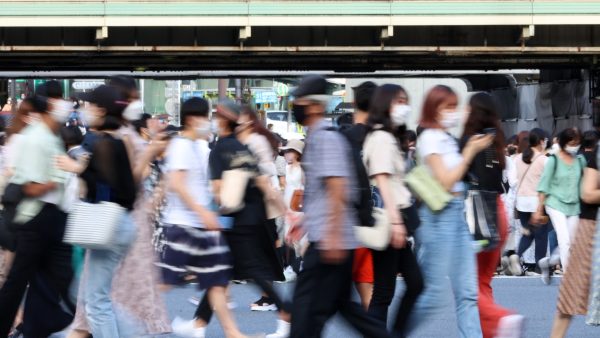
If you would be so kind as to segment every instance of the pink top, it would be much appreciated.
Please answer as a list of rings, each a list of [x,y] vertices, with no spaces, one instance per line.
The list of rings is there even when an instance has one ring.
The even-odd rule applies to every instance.
[[[537,187],[540,181],[543,172],[547,157],[538,151],[535,151],[532,159],[531,167],[527,172],[527,168],[531,165],[524,163],[522,159],[522,154],[517,155],[515,159],[515,163],[517,171],[517,177],[518,181],[517,188],[517,196],[529,197],[530,196],[538,197]]]

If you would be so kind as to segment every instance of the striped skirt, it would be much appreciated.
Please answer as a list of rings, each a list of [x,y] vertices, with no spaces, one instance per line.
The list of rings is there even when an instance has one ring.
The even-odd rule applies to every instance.
[[[588,300],[590,289],[590,285],[592,265],[592,254],[594,246],[594,238],[596,227],[596,221],[592,220],[581,219],[578,226],[574,242],[571,244],[569,265],[560,286],[558,303],[557,308],[560,313],[570,315],[585,315],[588,311]]]
[[[183,284],[185,276],[192,274],[197,276],[199,289],[206,289],[217,286],[227,286],[232,276],[233,269],[231,256],[229,248],[221,232],[217,231],[211,231],[180,225],[165,225],[164,242],[164,250],[161,256],[161,261],[158,265],[162,271],[163,280],[166,284],[173,285]]]
[[[590,296],[588,310],[588,314],[585,322],[589,325],[600,325],[600,216],[596,228],[595,237],[594,250],[592,258],[592,284],[590,290]]]

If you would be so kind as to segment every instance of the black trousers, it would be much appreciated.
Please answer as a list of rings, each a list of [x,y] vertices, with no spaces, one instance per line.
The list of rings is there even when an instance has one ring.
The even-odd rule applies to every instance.
[[[523,212],[519,212],[519,218],[522,226],[526,228],[530,231],[530,235],[523,235],[520,240],[518,247],[518,254],[520,258],[525,251],[529,248],[535,240],[535,257],[536,263],[546,256],[548,245],[548,241],[549,225],[545,224],[540,226],[534,226],[529,223],[532,213]]]
[[[395,249],[391,246],[383,251],[372,250],[374,273],[374,286],[372,299],[367,313],[387,325],[388,309],[393,299],[396,287],[397,274],[401,273],[404,279],[406,289],[399,307],[393,326],[394,332],[402,334],[409,316],[418,297],[421,293],[424,287],[423,278],[417,260],[410,247],[406,247],[402,249]]]
[[[7,337],[29,282],[35,285],[35,290],[27,297],[34,297],[26,301],[25,318],[30,324],[45,323],[49,316],[53,316],[57,313],[47,311],[41,312],[29,307],[40,303],[36,301],[37,295],[46,295],[51,294],[58,307],[60,300],[67,300],[69,288],[73,275],[71,261],[72,247],[62,242],[66,221],[66,215],[55,206],[50,204],[45,204],[41,212],[30,221],[20,226],[17,232],[17,243],[13,265],[5,283],[0,292],[0,337]],[[64,328],[57,328],[55,332]],[[45,305],[49,303],[42,300]]]
[[[298,277],[293,302],[291,330],[290,338],[312,338],[320,337],[325,324],[328,319],[338,312],[357,330],[364,336],[370,338],[380,338],[391,337],[383,323],[367,314],[360,305],[351,301],[352,277],[352,267],[353,253],[341,264],[337,265],[326,264],[321,261],[320,252],[312,243],[305,254],[303,268]]]

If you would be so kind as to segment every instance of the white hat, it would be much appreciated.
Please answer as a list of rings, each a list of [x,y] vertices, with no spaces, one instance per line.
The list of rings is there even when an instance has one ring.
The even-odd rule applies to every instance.
[[[283,147],[280,148],[281,151],[293,150],[302,155],[303,151],[305,145],[303,141],[295,139],[293,139],[288,141],[287,146]]]

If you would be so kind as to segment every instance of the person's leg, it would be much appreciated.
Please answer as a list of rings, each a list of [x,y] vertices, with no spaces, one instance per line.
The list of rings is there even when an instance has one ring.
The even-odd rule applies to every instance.
[[[398,259],[397,263],[398,271],[402,273],[406,289],[399,306],[393,326],[394,333],[402,335],[404,334],[406,323],[418,298],[424,289],[424,283],[422,274],[416,258],[411,248],[407,247],[398,251]]]
[[[481,252],[477,254],[478,278],[478,302],[479,312],[483,336],[485,338],[494,338],[501,318],[511,314],[509,311],[497,305],[494,300],[491,282],[499,260],[501,255],[502,245],[507,235],[508,227],[505,215],[500,211],[504,209],[500,202],[498,205],[498,218],[497,225],[501,240],[497,248],[490,251]]]
[[[219,320],[227,338],[234,338],[243,336],[240,332],[237,326],[231,313],[228,308],[227,303],[226,288],[221,286],[216,286],[218,287],[213,287],[207,290],[209,300],[211,305]]]
[[[568,264],[570,246],[571,242],[570,233],[568,226],[567,217],[561,212],[554,209],[550,207],[546,206],[546,211],[552,221],[552,223],[557,234],[557,238],[559,243],[559,249],[561,264],[566,271]]]
[[[5,281],[9,273],[14,259],[15,253],[12,251],[1,249],[0,250],[0,288],[1,288]]]
[[[361,300],[361,304],[365,310],[368,310],[371,300],[373,292],[373,283],[357,283],[359,282],[355,283],[355,288]]]
[[[542,259],[547,256],[548,250],[549,224],[545,224],[537,226],[532,229],[533,233],[533,237],[535,238],[535,257],[536,263]]]
[[[451,246],[454,239],[450,238],[448,233],[448,229],[445,229],[446,223],[442,224],[442,218],[447,217],[446,209],[439,213],[433,213],[425,206],[421,206],[419,213],[421,224],[417,230],[415,235],[416,243],[416,253],[423,276],[425,288],[423,292],[417,300],[407,322],[405,333],[408,335],[422,323],[430,319],[433,314],[444,306],[447,298],[447,279],[448,271],[452,268],[450,256]],[[461,272],[461,276],[465,275]]]
[[[523,253],[530,247],[534,239],[533,230],[529,224],[529,220],[531,216],[531,213],[519,212],[519,217],[522,227],[528,231],[522,234],[518,247],[517,253],[519,257],[522,257]]]
[[[197,327],[202,327],[207,326],[211,319],[213,314],[213,310],[212,309],[209,301],[208,292],[205,292],[195,312],[194,317],[196,321]]]
[[[310,327],[313,323],[310,310],[313,302],[313,292],[320,287],[317,272],[320,257],[318,252],[314,246],[316,244],[310,244],[304,255],[304,262],[302,271],[299,273],[294,292],[290,338],[303,338],[308,337]]]
[[[383,323],[387,324],[388,309],[392,301],[395,292],[398,262],[398,250],[390,246],[385,251],[372,250],[374,276],[373,293],[368,310],[369,314]]]
[[[552,328],[551,338],[564,338],[566,335],[569,326],[571,322],[572,316],[558,312],[555,316]]]
[[[90,330],[94,338],[110,338],[119,336],[119,329],[111,298],[112,284],[114,273],[118,266],[125,256],[136,235],[135,226],[129,214],[123,217],[123,219],[119,225],[118,231],[115,237],[117,240],[113,249],[107,250],[88,250],[88,271],[90,278],[88,278],[84,291],[85,306],[86,314]]]
[[[462,273],[450,273],[449,275],[454,294],[458,323],[460,337],[467,338],[473,338],[482,337],[482,333],[478,307],[478,295],[476,258],[472,243],[472,237],[464,220],[464,204],[460,203],[456,203],[449,206],[451,212],[441,227],[448,227],[452,232],[451,236],[445,239],[452,242],[452,250],[450,251],[451,261],[450,265]]]
[[[42,259],[47,244],[39,230],[39,225],[35,219],[27,223],[23,224],[21,229],[17,232],[17,246],[13,263],[4,285],[0,290],[0,331],[0,337],[7,337],[13,325],[15,317],[21,304],[28,282],[32,279],[36,272],[38,263]]]

